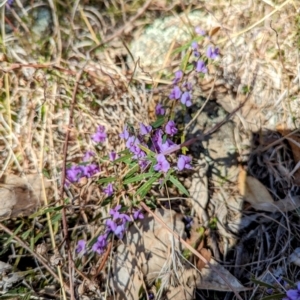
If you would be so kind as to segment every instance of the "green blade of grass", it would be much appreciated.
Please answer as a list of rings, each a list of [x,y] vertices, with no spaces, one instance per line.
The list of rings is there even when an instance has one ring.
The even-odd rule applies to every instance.
[[[180,191],[184,194],[189,197],[189,194],[185,187],[177,180],[174,176],[170,175],[169,180],[172,184],[173,183],[179,190]]]
[[[123,181],[123,183],[124,185],[135,182],[144,180],[145,179],[152,176],[154,174],[151,172],[148,173],[140,174],[136,176],[129,178]]]
[[[158,173],[156,174],[149,180],[145,183],[137,190],[136,194],[141,196],[142,198],[146,196],[147,192],[151,189],[152,185],[161,175],[162,174]]]

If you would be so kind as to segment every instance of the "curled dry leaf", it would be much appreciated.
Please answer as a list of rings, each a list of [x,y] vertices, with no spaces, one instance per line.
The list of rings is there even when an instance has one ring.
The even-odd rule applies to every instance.
[[[206,259],[206,260],[210,262],[212,255],[211,251],[209,249],[203,248],[198,252]],[[200,271],[204,268],[206,264],[201,260],[199,259],[197,263],[197,267]]]
[[[31,174],[27,175],[23,178],[15,175],[9,174],[11,175],[3,176],[0,180],[0,220],[11,218],[19,216],[25,216],[29,215],[35,211],[39,208],[43,201],[43,195],[41,177],[39,174]],[[50,183],[45,179],[45,188],[49,188]]]
[[[235,289],[238,292],[248,290],[248,288],[246,288],[242,285],[240,283],[234,276],[221,265],[213,259],[211,259],[210,264],[217,268],[218,272],[214,272],[206,266],[201,270],[201,275],[198,279],[196,285],[198,289],[204,289],[220,291],[231,291],[228,286],[228,284],[224,282],[224,281],[219,274],[220,274],[230,283],[231,287]]]
[[[240,171],[239,178],[239,190],[241,194],[247,202],[249,202],[254,209],[259,210],[270,212],[274,212],[278,211],[285,212],[289,211],[294,210],[300,206],[300,196],[291,197],[287,197],[275,202],[267,189],[260,181],[255,178],[251,176],[247,176],[245,169]]]

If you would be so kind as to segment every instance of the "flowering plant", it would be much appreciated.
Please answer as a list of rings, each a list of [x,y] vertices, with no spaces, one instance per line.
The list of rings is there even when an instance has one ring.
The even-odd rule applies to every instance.
[[[156,120],[151,123],[140,123],[138,129],[126,124],[120,134],[120,139],[124,141],[125,149],[120,153],[111,152],[107,157],[102,158],[102,163],[115,166],[116,171],[120,168],[127,170],[121,177],[116,173],[115,175],[98,179],[97,181],[103,194],[114,206],[109,212],[110,217],[105,222],[104,230],[94,243],[90,249],[96,253],[102,254],[105,250],[111,237],[122,239],[131,221],[143,219],[143,213],[138,207],[138,203],[146,197],[154,185],[160,187],[167,185],[174,185],[181,194],[188,196],[188,192],[176,177],[179,172],[192,169],[192,158],[184,153],[180,153],[182,146],[177,142],[184,140],[181,129],[176,123],[174,108],[178,105],[185,109],[193,105],[193,83],[187,79],[190,72],[185,70],[191,68],[195,76],[204,76],[208,71],[207,64],[219,56],[219,49],[209,45],[204,55],[200,53],[198,41],[202,39],[205,33],[197,28],[195,32],[199,35],[188,46],[189,65],[175,72],[170,89],[169,100],[165,103],[158,103],[155,108]],[[102,167],[96,160],[96,154],[92,151],[87,151],[83,158],[83,162],[78,165],[70,165],[66,172],[66,185],[75,184],[83,178],[100,177]],[[104,125],[98,125],[94,134],[91,135],[91,140],[96,144],[104,143],[108,137]],[[76,251],[83,254],[87,251],[87,243],[83,240],[79,240]],[[125,203],[121,204],[120,195],[128,199],[127,204],[132,203],[131,207],[125,207]]]

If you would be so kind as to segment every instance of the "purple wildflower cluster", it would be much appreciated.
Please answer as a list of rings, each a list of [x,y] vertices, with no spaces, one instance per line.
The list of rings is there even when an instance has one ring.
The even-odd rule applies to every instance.
[[[106,221],[105,226],[106,227],[105,231],[102,235],[98,236],[97,241],[93,245],[91,249],[94,252],[98,254],[103,254],[108,244],[109,237],[113,234],[120,239],[122,239],[128,226],[131,219],[129,215],[125,213],[120,212],[122,205],[118,205],[109,211],[111,218]],[[82,254],[86,253],[86,240],[79,240],[76,248],[76,252]],[[143,213],[139,210],[134,210],[132,215],[134,220],[143,219],[144,217]]]
[[[180,100],[181,103],[187,107],[190,107],[192,104],[192,82],[183,82],[180,88],[179,84],[184,76],[183,71],[179,70],[175,73],[175,77],[173,81],[173,87],[169,95],[170,100]],[[219,48],[215,47],[215,48],[209,45],[206,51],[206,56],[202,55],[199,50],[199,44],[194,40],[191,44],[192,49],[194,58],[195,58],[194,65],[196,72],[204,74],[208,73],[206,62],[210,59],[215,60],[219,55]],[[198,35],[205,35],[204,31],[197,27],[195,30]]]
[[[83,157],[83,164],[73,165],[66,170],[66,184],[68,185],[71,183],[77,183],[80,179],[84,177],[89,178],[101,171],[100,170],[100,167],[95,163],[91,161],[95,157],[95,153],[93,151],[87,150]],[[98,143],[102,143],[105,141],[106,137],[105,127],[100,125],[97,129],[95,134],[92,135],[91,138],[94,142]],[[107,197],[113,196],[114,191],[113,186],[110,182],[103,190]],[[118,158],[118,154],[113,151],[109,153],[109,160],[112,161],[116,160]]]
[[[89,163],[91,164],[83,165],[73,165],[69,168],[67,169],[66,174],[66,178],[68,183],[75,183],[79,181],[80,179],[84,177],[89,178],[91,177],[100,171],[100,169],[98,165],[94,163]]]
[[[181,149],[181,145],[176,144],[174,141],[178,136],[179,131],[176,124],[172,118],[167,118],[167,114],[172,115],[169,110],[174,105],[165,105],[158,103],[155,109],[155,113],[158,121],[152,124],[140,123],[138,131],[135,131],[126,125],[119,137],[124,140],[127,150],[132,154],[131,158],[139,164],[141,174],[148,168],[150,172],[162,172],[166,178],[172,174],[168,171],[182,171],[186,169],[192,169],[192,157],[182,154],[178,155],[176,163],[169,155]],[[135,209],[129,214],[122,211],[120,204],[109,211],[110,218],[106,220],[104,233],[98,237],[95,243],[91,246],[91,251],[99,254],[103,254],[112,235],[122,240],[131,221],[145,218],[141,210]],[[187,107],[192,105],[193,86],[191,82],[185,79],[187,77],[182,70],[177,70],[174,75],[169,96],[170,100],[178,102]],[[87,151],[83,157],[83,163],[78,165],[72,165],[66,172],[66,178],[69,183],[74,183],[83,177],[89,178],[100,171],[100,167],[93,160],[96,154],[91,151]],[[219,49],[209,45],[204,55],[199,50],[199,42],[193,41],[191,45],[193,56],[192,64],[196,73],[201,73],[203,77],[208,72],[207,63],[211,60],[215,60],[219,55]],[[96,143],[104,143],[107,138],[104,126],[99,125],[96,131],[90,138]],[[75,251],[82,254],[86,253],[87,244],[85,240],[79,240]],[[114,194],[114,188],[112,183],[108,183],[102,190],[108,198]],[[117,153],[111,152],[108,157],[109,161],[114,161],[119,158]],[[206,32],[197,27],[195,30],[198,35],[205,36]],[[192,219],[187,216],[186,221],[187,228],[191,226]]]
[[[173,142],[169,137],[173,137],[178,131],[178,130],[174,121],[170,119],[163,128],[153,129],[150,125],[140,124],[140,134],[137,136],[130,134],[126,125],[120,136],[126,143],[126,147],[133,155],[133,159],[137,160],[142,170],[144,170],[152,163],[147,156],[146,152],[142,150],[143,147],[149,149],[157,154],[156,157],[156,163],[154,166],[154,170],[160,172],[167,173],[171,166],[164,153],[166,151],[172,152],[172,147],[175,151],[177,149],[178,145]],[[177,169],[181,171],[185,169],[191,169],[192,167],[190,164],[191,158],[185,155],[181,155],[178,160]],[[159,108],[163,108],[160,105]]]

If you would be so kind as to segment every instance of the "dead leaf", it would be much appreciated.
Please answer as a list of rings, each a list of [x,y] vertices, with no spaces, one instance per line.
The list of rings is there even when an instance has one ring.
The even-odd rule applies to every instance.
[[[202,248],[199,252],[206,260],[210,262],[212,255],[210,250],[205,248]],[[204,261],[199,259],[197,263],[197,267],[200,271],[205,267],[206,263],[204,263]]]
[[[247,176],[246,172],[243,168],[239,175],[239,182],[238,180],[239,191],[246,201],[250,203],[252,207],[258,210],[269,211],[273,212],[276,211],[276,207],[274,205],[274,201],[266,187],[258,180],[251,176]]]
[[[213,259],[212,258],[210,262],[216,269],[217,267],[218,272],[215,272],[210,269],[206,266],[201,271],[201,275],[198,279],[196,285],[198,289],[204,289],[220,291],[231,291],[228,285],[228,283],[225,283],[223,279],[221,278],[219,274],[221,274],[230,284],[230,286],[234,288],[237,292],[249,290],[249,288],[245,288],[234,276],[221,265]]]
[[[29,174],[24,177],[20,177],[12,174],[1,177],[0,190],[0,220],[21,216],[25,216],[29,215],[38,209],[38,207],[44,202],[42,187],[41,178],[39,174]],[[45,188],[49,188],[50,183],[45,179]]]
[[[212,28],[209,32],[209,37],[213,37],[220,29],[222,27],[219,26],[217,27]]]
[[[292,134],[291,135],[292,131],[288,129],[281,125],[280,125],[276,127],[277,131],[283,136],[288,136],[286,139],[288,142],[291,148],[293,155],[293,157],[296,165],[300,160],[300,137],[299,132]],[[300,186],[300,168],[298,170],[297,169],[293,175],[294,177],[294,182],[295,184]]]
[[[285,198],[278,201],[274,201],[267,189],[260,181],[255,178],[251,176],[247,176],[245,169],[240,171],[239,178],[239,183],[238,181],[239,190],[241,194],[247,202],[249,202],[254,209],[259,210],[270,212],[278,212],[276,211],[286,212],[294,210],[300,207],[300,197],[295,195],[292,199],[289,195]]]

